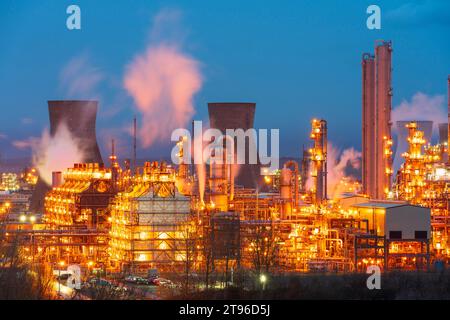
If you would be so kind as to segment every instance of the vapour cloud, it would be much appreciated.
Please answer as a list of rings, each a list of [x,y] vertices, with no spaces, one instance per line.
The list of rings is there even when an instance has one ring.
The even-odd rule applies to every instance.
[[[98,98],[97,87],[104,78],[104,76],[100,70],[92,65],[88,54],[84,53],[73,58],[65,65],[60,74],[60,85],[66,95],[78,98]]]
[[[186,126],[194,114],[193,100],[194,96],[200,89],[202,85],[202,78],[199,62],[181,50],[180,42],[175,38],[171,40],[159,40],[159,36],[166,25],[173,32],[173,23],[179,15],[166,11],[156,16],[149,43],[145,51],[137,55],[126,68],[123,84],[128,93],[132,97],[137,108],[141,114],[141,127],[138,134],[143,147],[149,147],[155,142],[170,138],[170,134],[174,129]]]
[[[75,138],[71,134],[68,129],[67,125],[63,123],[58,128],[54,136],[51,136],[49,130],[45,129],[40,138],[32,137],[26,140],[14,141],[13,144],[16,148],[21,149],[32,148],[32,160],[33,164],[37,169],[41,178],[46,184],[51,185],[52,181],[52,173],[56,171],[64,171],[68,168],[73,167],[73,163],[81,163],[85,161],[85,153],[81,143]]]
[[[345,149],[342,153],[335,147],[330,143],[328,143],[327,154],[327,161],[328,169],[327,184],[328,182],[327,189],[328,195],[332,198],[339,195],[340,191],[339,188],[340,182],[343,178],[347,177],[356,178],[348,174],[348,169],[359,170],[361,166],[361,158],[362,154],[358,151],[353,148]]]
[[[344,149],[342,152],[329,141],[328,140],[327,149],[327,169],[328,173],[327,178],[327,193],[329,198],[333,198],[340,195],[343,190],[340,190],[340,183],[343,178],[351,178],[357,181],[357,178],[352,174],[360,170],[362,153],[352,148]],[[312,177],[310,171],[306,184],[306,188],[310,190],[313,186],[314,180]]]
[[[403,100],[400,105],[395,107],[392,112],[392,120],[395,121],[424,120],[430,120],[436,123],[445,122],[447,121],[447,116],[444,105],[445,97],[442,95],[438,95],[430,96],[421,92],[418,92],[411,97],[411,101]]]
[[[447,122],[447,116],[445,104],[445,97],[442,95],[435,95],[431,96],[418,91],[417,93],[413,95],[410,101],[404,100],[397,106],[393,109],[392,113],[393,129],[396,130],[395,121],[433,121],[433,127],[437,129],[437,124]]]

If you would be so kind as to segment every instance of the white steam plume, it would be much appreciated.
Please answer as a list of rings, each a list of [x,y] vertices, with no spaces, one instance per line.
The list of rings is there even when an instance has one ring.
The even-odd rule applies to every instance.
[[[358,151],[353,148],[345,149],[342,153],[330,143],[328,143],[327,158],[328,171],[327,182],[327,188],[328,196],[331,198],[338,196],[340,191],[339,188],[340,182],[343,178],[347,177],[351,177],[353,176],[347,173],[348,168],[356,170],[360,169],[361,165],[361,158],[362,154]]]
[[[328,142],[327,153],[327,191],[328,197],[332,198],[338,196],[341,191],[339,188],[341,180],[346,177],[355,178],[355,177],[347,171],[359,170],[361,166],[361,153],[353,148],[348,148],[341,152],[330,142]],[[305,184],[307,189],[311,189],[313,187],[314,180],[311,176],[311,171]]]
[[[445,99],[443,95],[438,95],[430,96],[421,92],[417,92],[412,98],[411,101],[403,100],[400,105],[395,107],[392,112],[393,129],[396,130],[395,121],[433,121],[433,127],[436,128],[439,123],[447,123],[447,116],[445,104],[444,105]]]
[[[35,140],[32,145],[33,155],[33,164],[38,169],[40,177],[50,186],[52,183],[52,172],[59,171],[63,171],[73,166],[74,163],[82,163],[85,159],[85,153],[80,144],[70,133],[66,125],[63,123],[58,127],[54,136],[51,136],[48,129],[44,130],[42,136],[39,140]]]
[[[135,57],[126,69],[123,83],[125,88],[134,101],[142,116],[142,126],[139,131],[139,136],[144,147],[148,147],[157,141],[161,141],[169,137],[171,132],[176,128],[185,127],[194,114],[193,97],[200,89],[203,83],[198,61],[189,56],[182,51],[177,40],[168,41],[161,41],[154,35],[160,33],[169,22],[168,29],[172,26],[175,15],[166,11],[157,16],[152,31],[152,38],[145,51]]]

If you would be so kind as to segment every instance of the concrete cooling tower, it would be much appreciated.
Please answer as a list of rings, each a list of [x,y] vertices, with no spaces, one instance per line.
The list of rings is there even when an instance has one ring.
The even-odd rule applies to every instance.
[[[83,162],[90,163],[103,163],[99,147],[97,143],[96,132],[96,121],[98,106],[98,102],[90,100],[62,100],[58,101],[48,101],[48,105],[50,125],[50,134],[53,138],[61,124],[65,124],[73,137],[79,142],[83,149],[85,158]],[[40,213],[43,211],[43,206],[45,194],[51,189],[42,179],[39,179],[32,197],[31,204],[31,209],[33,212]]]
[[[448,124],[446,123],[441,123],[438,125],[439,131],[439,144],[449,143],[448,142]],[[443,160],[445,162],[449,161],[448,160],[448,153],[444,153]]]
[[[242,129],[245,131],[254,127],[254,120],[256,105],[255,103],[208,103],[208,108],[210,127],[221,130],[225,135],[226,129]],[[261,179],[260,173],[259,164],[245,164],[239,166],[239,172],[234,182],[247,188],[255,188]],[[248,160],[248,153],[246,156],[246,160]]]
[[[407,140],[409,132],[407,127],[406,129],[406,125],[414,120],[410,121],[396,121],[397,131],[397,146],[393,166],[394,171],[394,175],[396,174],[404,160],[402,154],[408,150],[408,142]],[[433,125],[433,121],[416,121],[418,130],[423,131],[424,133],[424,137],[427,143],[431,143]]]
[[[446,123],[440,123],[439,125],[438,123],[439,133],[439,144],[442,144],[447,143],[448,139],[448,124]]]

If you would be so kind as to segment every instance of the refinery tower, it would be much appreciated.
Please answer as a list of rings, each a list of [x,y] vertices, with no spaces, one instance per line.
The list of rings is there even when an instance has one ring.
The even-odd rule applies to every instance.
[[[362,128],[362,136],[363,164],[362,168],[363,188],[365,194],[374,199],[385,199],[391,186],[392,167],[391,150],[392,141],[391,132],[391,111],[392,107],[391,102],[392,98],[391,75],[392,70],[391,66],[392,48],[391,42],[380,40],[376,42],[374,56],[367,53],[363,54],[362,63],[362,107],[363,111]]]
[[[73,138],[77,141],[83,150],[84,160],[85,163],[96,163],[103,164],[101,153],[97,143],[96,132],[96,121],[98,106],[98,102],[91,100],[59,100],[57,101],[48,101],[48,105],[50,125],[50,134],[53,138],[57,133],[60,126],[65,125]],[[43,210],[45,194],[50,190],[51,186],[49,186],[40,178],[32,197],[31,204],[31,210],[40,214]]]

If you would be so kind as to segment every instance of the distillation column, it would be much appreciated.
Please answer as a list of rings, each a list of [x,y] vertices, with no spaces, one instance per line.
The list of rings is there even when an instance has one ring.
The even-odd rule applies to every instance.
[[[391,147],[392,143],[391,130],[392,89],[391,84],[391,67],[392,43],[381,40],[376,42],[375,52],[376,72],[375,90],[376,104],[376,151],[375,155],[376,159],[376,190],[375,194],[377,199],[385,199],[390,191],[391,187],[392,165],[392,156]]]
[[[368,53],[364,53],[362,59],[362,103],[363,107],[362,114],[362,174],[363,192],[373,199],[375,196],[375,179],[376,163],[375,122],[375,57]]]
[[[312,131],[310,137],[314,142],[314,147],[310,150],[311,156],[311,160],[313,164],[312,176],[315,182],[314,185],[314,202],[318,204],[322,203],[322,201],[327,199],[327,123],[325,120],[321,120],[313,119],[312,124]]]

